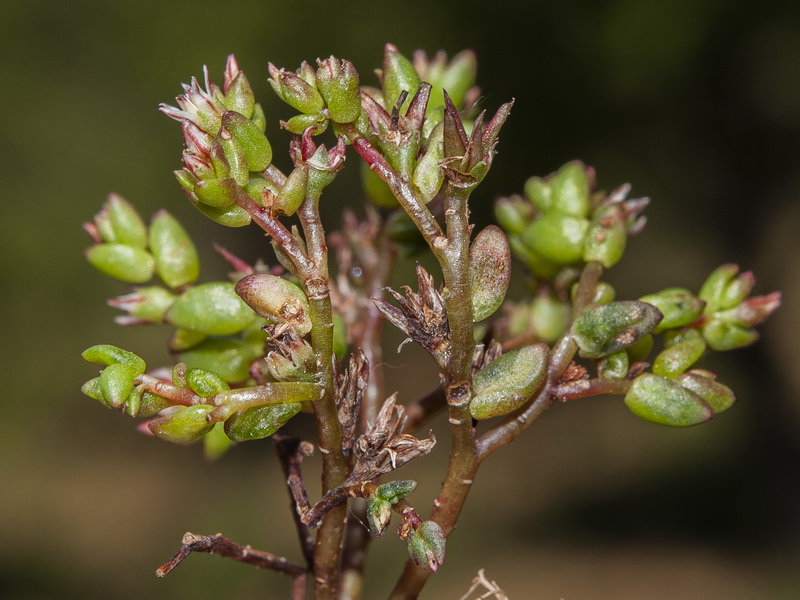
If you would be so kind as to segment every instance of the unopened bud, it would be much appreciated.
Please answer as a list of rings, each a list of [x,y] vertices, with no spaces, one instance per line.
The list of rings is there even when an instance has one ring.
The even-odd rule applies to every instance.
[[[759,333],[755,329],[747,328],[725,320],[719,319],[711,319],[702,326],[701,331],[710,348],[716,351],[722,351],[731,350],[748,346],[756,342],[759,337]]]
[[[548,180],[551,189],[550,193],[551,203],[547,210],[560,212],[574,217],[583,218],[588,216],[591,208],[590,201],[590,193],[592,185],[592,181],[584,164],[578,161],[573,161],[564,165],[552,176]]]
[[[701,397],[677,383],[662,377],[648,373],[644,373],[635,379],[625,398],[625,404],[635,415],[645,420],[664,425],[681,427],[695,425],[709,420],[714,417],[714,412],[711,408]]]
[[[103,210],[107,212],[110,226],[113,233],[114,239],[104,241],[114,241],[118,243],[143,249],[147,246],[147,227],[133,206],[118,194],[110,194]]]
[[[302,165],[297,167],[291,172],[284,185],[277,194],[273,204],[273,209],[276,213],[290,216],[294,214],[300,206],[306,197],[308,177],[308,165]]]
[[[629,370],[630,361],[628,353],[625,349],[606,356],[598,361],[598,375],[603,378],[622,379],[626,376]]]
[[[190,389],[199,396],[204,397],[209,397],[223,391],[230,389],[230,387],[225,380],[215,373],[204,369],[194,368],[188,368],[185,374],[186,381]]]
[[[498,221],[504,230],[512,234],[521,234],[533,219],[533,207],[530,202],[520,196],[513,196],[509,197],[501,198],[495,203],[495,215]]]
[[[702,285],[699,293],[699,297],[706,302],[706,312],[712,313],[722,308],[723,300],[728,286],[739,271],[738,265],[734,264],[726,264],[719,267],[713,271]]]
[[[508,414],[525,404],[536,391],[543,385],[546,375],[548,348],[545,344],[536,344],[508,352],[491,362],[473,376],[473,397],[470,403],[470,412],[475,419],[481,420]]]
[[[222,118],[222,125],[237,141],[241,146],[250,171],[260,172],[268,167],[272,159],[272,152],[271,145],[262,131],[249,119],[235,111],[226,111]]]
[[[176,296],[161,286],[151,286],[149,287],[137,288],[134,292],[108,300],[108,304],[127,313],[126,315],[115,317],[115,322],[121,325],[134,325],[146,323],[157,323],[162,321],[164,315],[175,300]]]
[[[359,78],[356,70],[351,62],[346,60],[340,61],[332,56],[320,62],[316,74],[317,87],[326,103],[331,119],[340,123],[348,123],[356,120],[361,110]]]
[[[584,261],[596,261],[608,269],[618,262],[623,256],[628,237],[625,214],[618,205],[610,205],[599,208],[593,217],[591,225],[587,233],[583,256]]]
[[[381,485],[377,487],[374,493],[375,497],[393,504],[411,494],[417,488],[417,482],[412,480],[402,480],[400,481],[392,481]]]
[[[382,75],[382,85],[383,95],[387,110],[391,110],[397,102],[402,92],[413,93],[420,86],[420,78],[413,65],[407,58],[402,55],[394,45],[386,43],[384,55]]]
[[[324,108],[324,101],[317,89],[295,73],[285,71],[277,68],[271,63],[267,66],[271,77],[269,82],[279,98],[300,112],[308,114],[317,113]]]
[[[522,235],[525,245],[548,260],[560,265],[571,265],[582,261],[584,246],[590,223],[588,219],[573,216],[559,212],[548,212],[538,218],[526,228]]]
[[[280,277],[268,274],[254,274],[245,277],[236,284],[236,292],[255,312],[271,321],[290,324],[301,335],[305,335],[310,331],[312,326],[308,301],[303,290],[294,284]]]
[[[435,521],[424,521],[417,529],[408,536],[407,541],[409,554],[412,560],[419,566],[435,573],[444,561],[446,545],[446,537],[442,528]]]
[[[572,325],[571,332],[580,350],[581,355],[588,358],[599,358],[630,346],[653,330],[663,316],[653,305],[636,301],[620,301],[596,306],[580,314]]]
[[[391,520],[392,508],[392,504],[385,500],[381,499],[376,496],[371,496],[368,501],[367,512],[367,522],[370,532],[376,537],[381,537],[385,532]]]

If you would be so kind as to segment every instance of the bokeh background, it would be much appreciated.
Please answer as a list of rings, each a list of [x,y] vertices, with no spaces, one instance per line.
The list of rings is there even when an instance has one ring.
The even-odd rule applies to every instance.
[[[164,581],[155,579],[153,569],[177,549],[182,532],[223,533],[239,541],[297,558],[282,479],[269,442],[241,445],[218,463],[206,464],[197,449],[171,446],[135,433],[131,421],[80,395],[79,386],[95,372],[78,354],[93,343],[113,343],[138,352],[155,365],[164,359],[165,330],[116,328],[104,300],[126,289],[94,272],[81,258],[88,239],[80,229],[112,190],[129,198],[147,215],[164,206],[184,220],[202,249],[206,278],[221,277],[225,268],[208,249],[215,240],[252,259],[266,248],[257,230],[224,231],[188,206],[170,172],[179,165],[179,129],[155,109],[206,63],[218,80],[227,54],[235,52],[267,111],[273,146],[280,147],[277,119],[289,114],[273,97],[266,82],[266,61],[289,68],[331,54],[352,59],[367,82],[389,40],[403,51],[475,48],[487,108],[517,98],[493,171],[475,196],[477,218],[485,221],[494,196],[519,191],[528,175],[545,175],[575,157],[595,166],[605,189],[631,181],[634,195],[652,197],[648,227],[609,276],[622,297],[636,297],[674,284],[697,288],[711,268],[729,260],[757,272],[759,294],[782,289],[785,306],[763,327],[764,339],[757,347],[713,358],[710,365],[741,397],[736,408],[698,429],[673,430],[639,422],[615,399],[591,399],[553,408],[521,439],[486,462],[450,546],[447,565],[425,591],[428,598],[460,598],[480,567],[515,599],[790,599],[800,590],[800,353],[797,345],[800,292],[800,3],[764,0],[657,0],[349,3],[343,2],[117,0],[8,1],[0,9],[3,195],[0,246],[3,392],[0,425],[0,593],[4,598],[283,598],[289,589],[283,577],[204,555],[194,556]],[[422,370],[413,351],[387,354],[391,387],[408,400],[436,383],[434,370]],[[384,598],[405,555],[404,545],[389,535],[376,544],[367,598]],[[424,513],[445,467],[447,432],[436,422],[443,449],[403,474],[424,481],[413,497]],[[332,228],[342,205],[361,203],[352,166],[328,193]]]

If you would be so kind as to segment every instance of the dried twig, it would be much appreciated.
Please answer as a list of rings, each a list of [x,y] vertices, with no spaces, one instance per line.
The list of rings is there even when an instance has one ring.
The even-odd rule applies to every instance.
[[[164,577],[168,574],[193,552],[216,553],[223,557],[230,558],[259,568],[273,570],[283,574],[287,574],[293,578],[293,598],[302,598],[305,592],[306,569],[299,565],[287,559],[274,554],[254,549],[249,546],[243,546],[219,534],[207,536],[186,532],[183,537],[181,548],[172,558],[160,566],[156,571],[156,577]]]
[[[496,600],[509,600],[508,595],[499,587],[495,581],[491,581],[486,578],[484,569],[480,569],[477,576],[473,579],[472,584],[468,591],[459,600],[468,600],[469,596],[481,586],[487,590],[477,597],[482,600],[492,597]]]
[[[302,458],[311,455],[313,451],[313,444],[282,434],[274,434],[273,441],[286,478],[286,483],[292,499],[291,505],[293,517],[301,544],[302,551],[306,561],[309,566],[313,564],[314,545],[314,537],[309,529],[301,520],[301,516],[309,510],[310,505],[302,475]]]

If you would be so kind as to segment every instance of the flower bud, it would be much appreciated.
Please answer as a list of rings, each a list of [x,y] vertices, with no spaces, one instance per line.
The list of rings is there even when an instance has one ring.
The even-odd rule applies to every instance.
[[[532,220],[534,212],[532,204],[520,196],[513,196],[509,197],[501,198],[495,203],[495,215],[498,221],[505,231],[512,234],[521,234]]]
[[[155,268],[155,262],[152,256],[146,251],[137,247],[116,243],[105,243],[92,246],[84,253],[89,263],[104,274],[128,283],[144,283],[152,278]]]
[[[587,167],[578,161],[573,161],[564,165],[552,176],[548,180],[551,190],[550,194],[551,200],[550,208],[545,209],[559,212],[579,218],[584,218],[588,216],[591,208],[590,201],[590,193],[592,182],[587,171]]]
[[[393,504],[411,494],[417,488],[417,482],[412,480],[401,480],[388,482],[377,487],[374,493],[375,497]]]
[[[288,177],[286,182],[276,196],[273,205],[273,209],[276,213],[290,216],[294,214],[300,206],[306,197],[308,177],[308,165],[301,165],[293,170]]]
[[[225,421],[224,429],[226,434],[232,441],[239,442],[264,438],[270,436],[300,411],[302,407],[302,403],[285,403],[249,408],[236,413]]]
[[[280,122],[282,128],[297,135],[302,135],[310,126],[312,129],[312,135],[316,136],[325,132],[328,128],[329,120],[323,113],[317,113],[313,114],[300,114],[290,118],[289,120]]]
[[[516,257],[524,262],[527,268],[535,275],[540,278],[550,280],[556,277],[561,270],[561,266],[529,248],[524,242],[521,236],[517,235],[509,236],[509,243]]]
[[[715,414],[725,411],[733,405],[736,401],[736,397],[733,391],[726,386],[705,375],[703,371],[697,370],[693,370],[681,374],[675,377],[674,381],[700,397],[711,407]]]
[[[118,194],[110,194],[103,208],[107,213],[114,240],[104,240],[111,241],[129,246],[145,249],[147,245],[147,229],[142,219],[132,205]]]
[[[535,297],[530,306],[530,325],[535,332],[538,340],[548,343],[554,343],[564,332],[569,322],[570,310],[569,305],[553,297],[546,295],[540,295]]]
[[[213,206],[200,202],[196,194],[188,191],[187,196],[194,206],[204,214],[216,222],[224,226],[231,227],[242,227],[248,225],[251,221],[251,216],[245,209],[235,204],[219,207]]]
[[[681,427],[694,425],[710,420],[714,415],[713,410],[701,397],[677,383],[650,373],[644,373],[635,379],[625,398],[625,404],[635,415],[645,420],[660,424]]]
[[[630,363],[640,362],[645,360],[651,351],[654,345],[654,339],[652,335],[648,334],[643,337],[633,344],[625,348]]]
[[[155,260],[157,274],[170,288],[177,288],[193,282],[198,278],[200,269],[197,251],[188,234],[179,222],[167,211],[161,210],[154,215],[150,229],[150,248]]]
[[[753,327],[761,323],[773,313],[781,304],[781,292],[774,292],[765,296],[758,296],[749,298],[736,306],[719,314],[719,318],[737,325],[745,327]]]
[[[228,338],[209,338],[182,351],[178,355],[179,360],[193,368],[206,370],[216,374],[229,383],[241,382],[248,379],[250,366],[262,353],[238,339]]]
[[[276,68],[273,64],[269,63],[268,68],[271,78],[269,82],[279,98],[300,112],[307,114],[318,113],[324,108],[324,101],[317,89],[295,73]]]
[[[390,522],[392,511],[392,504],[375,496],[371,496],[368,501],[367,512],[367,521],[370,532],[376,537],[381,537],[385,532]]]
[[[227,177],[220,179],[204,179],[198,182],[194,188],[194,193],[199,201],[203,204],[214,208],[221,209],[229,207],[235,203],[238,187],[234,179]]]
[[[230,389],[230,387],[225,380],[215,373],[204,369],[194,368],[186,369],[185,378],[189,388],[197,395],[203,397],[209,397],[222,391]]]
[[[475,82],[477,70],[477,61],[475,53],[471,50],[465,50],[453,57],[443,72],[440,85],[449,95],[455,106],[462,107],[467,93]],[[443,101],[439,105],[443,105]]]
[[[361,110],[359,76],[352,63],[346,60],[339,61],[332,56],[330,58],[318,62],[319,66],[316,72],[317,87],[326,103],[331,119],[340,123],[348,123],[357,119]]]
[[[208,405],[196,405],[188,407],[183,406],[172,408],[168,414],[156,418],[148,423],[148,428],[156,437],[177,444],[186,445],[196,442],[213,428],[215,424],[207,422],[206,417],[215,407]]]
[[[705,306],[705,302],[684,288],[668,288],[657,293],[644,296],[639,300],[651,304],[662,312],[664,318],[654,330],[655,335],[670,329],[677,329],[693,323],[702,312]]]
[[[711,319],[705,323],[701,329],[702,334],[711,349],[717,351],[722,351],[731,350],[748,346],[756,342],[759,337],[759,333],[754,329],[746,328],[731,322],[720,319]]]
[[[657,375],[671,379],[684,372],[697,362],[702,356],[706,348],[706,342],[701,338],[693,338],[684,340],[666,348],[655,358],[652,368],[652,372]]]
[[[554,263],[561,265],[571,265],[582,261],[584,246],[590,223],[587,219],[573,216],[559,212],[550,212],[542,215],[529,225],[522,234],[522,239],[526,246]]]
[[[210,282],[189,289],[178,298],[165,316],[166,321],[176,327],[200,332],[210,335],[228,335],[239,332],[250,324],[256,316],[236,294],[233,283],[223,282]]]
[[[739,271],[738,265],[734,264],[726,264],[719,267],[713,271],[702,285],[699,293],[699,297],[706,302],[706,313],[712,313],[722,308],[723,300],[727,287]]]
[[[536,344],[511,351],[499,357],[475,374],[473,378],[473,397],[470,403],[470,411],[474,419],[480,420],[505,415],[522,406],[543,385],[546,375],[548,347],[544,344]]]
[[[382,75],[382,89],[386,109],[390,110],[394,107],[403,91],[408,92],[409,95],[419,88],[420,82],[419,76],[411,62],[399,52],[393,44],[386,44],[384,55]]]
[[[591,301],[592,304],[604,304],[615,301],[616,296],[616,292],[612,285],[600,280],[595,287],[595,294]],[[578,287],[578,283],[576,282],[570,287],[570,297],[573,302],[575,301],[575,297]]]
[[[412,560],[419,566],[435,573],[444,561],[446,545],[446,537],[442,528],[435,521],[424,521],[417,529],[408,536],[407,541],[409,554]]]
[[[629,370],[630,361],[628,351],[622,350],[606,356],[598,361],[598,375],[603,378],[622,379],[626,376]]]
[[[312,325],[309,313],[310,309],[305,294],[301,288],[283,278],[268,274],[254,274],[243,278],[236,285],[236,292],[255,312],[273,322],[287,323],[296,329],[300,335],[306,335],[311,329]]]
[[[661,313],[652,305],[636,301],[620,301],[596,306],[580,314],[573,323],[571,331],[582,356],[589,358],[599,358],[618,351],[631,345],[652,331],[662,318]]]
[[[241,146],[250,171],[260,172],[267,168],[271,162],[272,156],[271,145],[262,131],[249,119],[234,111],[226,111],[222,118],[222,127],[229,132]]]
[[[243,186],[249,181],[249,168],[243,148],[237,139],[233,136],[229,130],[221,127],[218,139],[230,171],[230,176],[238,186]]]
[[[108,366],[115,364],[120,364],[125,366],[136,375],[143,374],[146,369],[145,361],[135,354],[112,345],[104,344],[93,346],[85,350],[81,355],[83,359],[90,363]]]
[[[528,179],[525,183],[524,188],[525,195],[532,205],[536,207],[541,212],[545,213],[553,211],[553,197],[551,185],[541,177],[533,176]]]
[[[228,109],[238,112],[248,118],[252,117],[255,104],[255,98],[251,87],[244,73],[240,69],[238,64],[233,54],[229,55],[226,63],[223,87],[222,91],[224,96],[223,102]]]
[[[500,228],[490,225],[479,233],[471,245],[469,252],[469,278],[474,322],[479,322],[490,316],[499,308],[503,301],[509,284],[511,273],[511,258],[510,249],[507,238]]]
[[[599,208],[594,214],[591,225],[587,233],[583,256],[585,262],[594,261],[599,263],[608,268],[617,263],[623,256],[628,236],[625,215],[621,208],[617,205],[610,205]]]

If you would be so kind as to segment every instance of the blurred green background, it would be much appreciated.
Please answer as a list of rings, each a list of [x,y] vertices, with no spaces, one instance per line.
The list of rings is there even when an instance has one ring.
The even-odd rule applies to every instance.
[[[206,278],[222,276],[224,268],[208,249],[215,240],[248,258],[268,256],[258,230],[223,230],[188,206],[170,172],[179,165],[180,137],[177,126],[155,110],[206,64],[217,81],[228,53],[235,53],[267,111],[273,147],[282,144],[276,121],[290,114],[267,91],[266,61],[289,68],[331,54],[352,59],[367,82],[388,40],[405,52],[476,49],[485,106],[491,110],[513,96],[517,101],[492,172],[476,195],[475,217],[485,222],[494,196],[519,191],[528,175],[545,175],[575,157],[595,166],[603,188],[631,181],[634,195],[652,197],[648,226],[608,277],[626,298],[678,284],[697,289],[707,272],[722,262],[736,262],[759,275],[757,292],[784,291],[784,307],[763,327],[764,341],[754,348],[716,357],[709,365],[739,393],[740,404],[710,424],[686,431],[661,428],[634,419],[617,399],[591,399],[553,408],[519,441],[487,461],[449,548],[448,563],[425,592],[429,598],[460,598],[480,567],[515,599],[789,599],[800,589],[800,376],[797,337],[800,294],[800,3],[734,0],[645,0],[473,3],[408,0],[400,3],[280,2],[10,0],[0,10],[4,184],[1,229],[4,398],[0,423],[0,586],[3,598],[283,598],[289,590],[283,577],[207,556],[195,556],[163,581],[152,570],[177,549],[182,532],[223,533],[241,542],[298,559],[279,470],[269,442],[241,445],[217,464],[205,464],[198,449],[171,446],[137,434],[128,420],[80,394],[79,386],[95,372],[78,354],[92,343],[113,343],[138,352],[154,365],[165,359],[165,330],[116,328],[104,300],[126,290],[95,272],[81,259],[88,239],[80,229],[112,190],[124,195],[146,215],[164,206],[182,219],[203,251]],[[407,348],[400,356],[387,351],[389,386],[407,400],[436,383],[433,368],[420,375],[417,354]],[[404,545],[389,535],[376,544],[367,598],[384,598],[405,555]],[[442,449],[402,475],[425,480],[413,497],[425,513],[446,462],[447,429],[437,421]],[[328,194],[331,229],[342,205],[361,203],[351,164]]]

